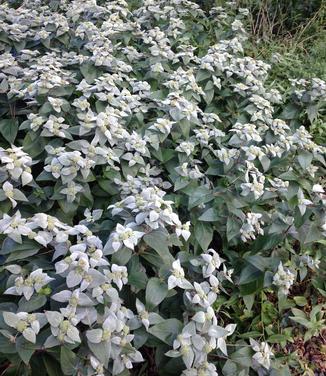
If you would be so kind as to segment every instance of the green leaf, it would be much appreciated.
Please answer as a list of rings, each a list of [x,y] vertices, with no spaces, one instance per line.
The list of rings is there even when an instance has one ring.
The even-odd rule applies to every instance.
[[[19,302],[18,311],[23,312],[30,312],[35,311],[42,307],[46,304],[47,300],[46,296],[44,295],[33,295],[30,300],[27,301],[24,296],[21,298]]]
[[[239,376],[239,374],[237,364],[229,359],[228,359],[224,365],[222,371],[222,375],[225,376]]]
[[[32,158],[34,158],[43,152],[44,148],[46,144],[45,138],[37,136],[34,132],[28,132],[25,137],[23,141],[23,148],[25,152],[29,154]]]
[[[273,334],[275,335],[271,335],[268,339],[268,342],[273,343],[280,343],[285,341],[285,343],[288,339],[289,338],[285,335],[281,334]]]
[[[268,169],[269,169],[270,165],[271,162],[269,158],[268,159],[265,155],[261,157],[260,160],[262,166],[264,170],[265,173]]]
[[[303,224],[300,228],[298,232],[298,236],[297,236],[301,243],[306,244],[315,242],[323,238],[320,228],[317,223],[313,222],[308,222]]]
[[[220,220],[220,216],[215,208],[208,208],[198,219],[198,220],[206,222],[213,222],[218,220],[219,218]]]
[[[168,161],[174,157],[176,153],[175,150],[171,149],[164,149],[160,148],[159,150],[153,150],[152,149],[151,154],[156,157],[159,161],[164,163]]]
[[[67,214],[71,214],[71,215],[75,213],[76,212],[78,208],[78,204],[77,203],[69,202],[65,201],[67,200],[57,200],[57,202],[59,205],[62,211]]]
[[[319,105],[308,105],[306,109],[307,114],[310,122],[313,123],[314,121],[318,116],[319,111],[318,106]]]
[[[292,308],[291,312],[292,310],[292,312],[295,316],[300,317],[306,319],[307,317],[305,313],[305,312],[302,311],[296,308]]]
[[[257,269],[261,270],[259,271],[264,271],[271,265],[271,261],[272,261],[270,258],[261,256],[259,255],[253,255],[245,258],[245,260]]]
[[[191,122],[187,119],[181,119],[179,122],[179,127],[180,125],[181,132],[185,139],[189,137],[189,133],[191,128]]]
[[[151,252],[151,250],[149,251],[142,252],[140,256],[143,258],[152,265],[158,268],[160,268],[162,265],[162,260],[160,256],[156,253]],[[169,262],[168,264],[164,264],[167,265],[171,265]]]
[[[21,334],[16,340],[16,349],[18,353],[18,354],[24,363],[27,364],[29,363],[30,359],[37,347],[36,345],[30,342],[26,341],[24,337]]]
[[[255,338],[261,337],[264,335],[260,332],[256,331],[249,331],[251,332],[244,333],[239,335],[239,337],[244,338],[242,339]]]
[[[15,241],[8,237],[3,242],[0,253],[2,255],[6,255],[15,252],[20,251],[37,250],[41,249],[41,245],[38,243],[32,240],[28,239],[24,239],[23,244],[17,243]]]
[[[51,102],[45,102],[39,110],[39,115],[43,115],[48,116],[53,110],[53,108],[51,104],[49,103]]]
[[[114,263],[118,265],[126,265],[130,259],[132,254],[132,250],[128,248],[124,247],[117,252],[112,255],[112,263]]]
[[[6,260],[7,264],[9,262],[16,261],[27,258],[33,256],[38,253],[38,249],[29,249],[27,250],[17,251],[10,254]]]
[[[205,94],[204,99],[207,104],[210,104],[212,101],[214,97],[214,89],[212,89],[205,92]]]
[[[169,250],[170,241],[169,240],[169,234],[163,230],[159,229],[151,232],[143,237],[143,239],[147,245],[148,245],[157,252],[162,259],[166,264],[171,264],[174,260]]]
[[[52,88],[48,93],[49,96],[59,97],[64,96],[69,96],[74,92],[75,88],[75,86],[73,85],[66,85],[68,86],[64,86],[56,87]]]
[[[138,289],[144,289],[146,286],[147,281],[147,277],[145,273],[140,271],[139,272],[135,271],[128,273],[128,283]]]
[[[141,327],[141,328],[134,330],[133,333],[135,337],[134,338],[133,343],[136,349],[138,349],[144,345],[147,342],[149,335],[144,327]]]
[[[28,200],[26,196],[22,192],[17,189],[14,189],[13,199],[17,200],[18,201],[22,201],[27,202]]]
[[[289,120],[295,119],[300,112],[300,108],[297,106],[291,103],[284,108],[280,116],[282,119]]]
[[[62,370],[61,372],[60,364],[52,357],[46,354],[44,354],[43,358],[43,362],[47,372],[48,376],[62,376]]]
[[[308,168],[310,165],[312,161],[313,157],[312,153],[305,151],[301,151],[297,158],[300,165],[304,170]]]
[[[2,334],[0,337],[0,354],[13,354],[17,352],[15,345],[15,344],[10,341],[9,338],[5,337]]]
[[[89,63],[84,63],[80,66],[80,70],[83,75],[87,81],[87,82],[91,83],[97,76],[98,71],[100,71],[96,67]]]
[[[139,256],[135,255],[134,254],[128,264],[128,280],[129,284],[137,288],[138,289],[145,289],[147,284],[148,278],[146,274],[146,272],[142,266],[139,260]]]
[[[180,111],[179,109],[175,108],[171,108],[169,111],[169,113],[173,120],[178,121],[180,121],[183,117],[183,116]]]
[[[195,238],[204,252],[205,251],[207,250],[213,238],[213,231],[212,227],[208,224],[200,222],[197,222],[195,226],[194,233]]]
[[[194,189],[190,187],[188,191],[186,192],[189,196],[189,201],[188,208],[191,209],[201,204],[206,203],[214,199],[214,197],[212,193],[212,191],[207,188],[202,186],[195,189]]]
[[[232,218],[233,217],[228,217],[227,222],[227,239],[229,242],[235,237],[239,235],[240,226],[239,222]]]
[[[249,264],[243,268],[240,275],[239,284],[241,285],[249,283],[256,280],[259,276],[263,275],[262,271],[250,264]]]
[[[255,252],[267,250],[271,249],[275,247],[280,243],[281,243],[284,237],[282,234],[265,234],[267,235],[258,236],[256,240],[252,243],[251,250]]]
[[[262,272],[258,271],[257,273],[251,282],[244,284],[240,284],[240,292],[241,296],[249,295],[260,291],[264,288],[263,287],[264,276]]]
[[[149,309],[152,309],[159,305],[164,299],[167,295],[168,291],[168,285],[158,278],[151,278],[148,282],[146,289],[146,303]]]
[[[65,375],[70,375],[74,374],[75,370],[76,362],[76,354],[71,350],[64,346],[61,347],[60,358],[60,363],[62,371]]]
[[[181,331],[183,326],[183,325],[179,320],[172,318],[173,319],[168,319],[162,322],[151,327],[148,331],[149,333],[158,338],[165,343],[171,346],[172,346],[174,340]]]
[[[200,69],[197,73],[196,78],[196,82],[200,82],[207,79],[211,77],[212,73],[210,71],[206,70],[204,70]]]
[[[289,366],[282,364],[281,365],[279,369],[273,369],[271,373],[271,376],[292,376],[293,374],[293,373],[289,368]],[[282,359],[281,357],[280,360]],[[310,375],[312,376],[312,374]]]
[[[0,304],[0,311],[7,311],[15,313],[17,310],[17,305],[15,303],[11,302],[3,302],[1,303]]]
[[[230,355],[230,358],[235,362],[241,365],[241,366],[250,367],[252,363],[252,352],[251,348],[247,347],[243,347],[241,348]]]
[[[306,298],[303,296],[298,296],[293,298],[295,302],[297,305],[302,307],[306,305],[308,303]]]
[[[88,340],[88,345],[90,349],[99,360],[105,365],[107,365],[108,362],[110,357],[110,350],[109,343],[105,341],[104,342],[96,343],[92,343],[89,341]]]
[[[255,294],[249,294],[251,295],[247,295],[243,296],[243,299],[247,310],[250,312],[253,306],[255,299]]]
[[[4,138],[8,141],[9,144],[13,144],[17,134],[18,130],[18,121],[14,119],[2,119],[4,120],[0,120],[0,132]]]
[[[308,327],[310,323],[309,320],[306,319],[301,317],[290,317],[290,319],[306,327]]]

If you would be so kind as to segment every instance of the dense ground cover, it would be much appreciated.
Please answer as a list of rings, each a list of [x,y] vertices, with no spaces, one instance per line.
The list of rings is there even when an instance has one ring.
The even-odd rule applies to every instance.
[[[187,0],[137,1],[29,1],[6,1],[0,5],[0,99],[1,103],[0,138],[0,224],[1,256],[0,348],[1,372],[5,375],[208,375],[322,375],[325,371],[324,315],[325,311],[325,149],[322,132],[313,138],[309,132],[322,119],[326,85],[320,77],[300,76],[280,86],[282,80],[273,66],[256,58],[252,37],[247,31],[251,14],[246,8],[231,2],[204,11],[196,4]],[[273,57],[276,66],[284,56]]]

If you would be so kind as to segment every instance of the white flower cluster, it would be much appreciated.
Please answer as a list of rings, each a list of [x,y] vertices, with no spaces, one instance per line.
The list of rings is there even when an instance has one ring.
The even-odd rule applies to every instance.
[[[277,286],[282,294],[287,295],[296,278],[296,276],[290,269],[286,268],[284,268],[282,262],[280,262],[276,273],[273,277],[273,284]]]
[[[1,233],[6,233],[14,239],[23,242],[22,236],[27,236],[46,246],[52,246],[55,250],[53,259],[62,258],[55,263],[56,274],[64,277],[66,285],[71,290],[63,290],[53,295],[52,299],[65,305],[58,311],[47,311],[43,314],[30,315],[22,312],[15,314],[8,312],[4,315],[6,323],[17,330],[29,341],[34,343],[41,327],[49,322],[52,334],[44,343],[45,348],[56,346],[64,343],[73,344],[81,342],[80,332],[77,326],[80,322],[91,327],[102,324],[102,329],[87,330],[86,335],[90,343],[106,345],[105,359],[100,359],[104,367],[108,367],[108,363],[112,360],[113,374],[119,374],[126,368],[132,368],[132,363],[143,361],[142,355],[132,345],[133,336],[127,323],[135,317],[132,311],[124,307],[119,295],[119,291],[128,281],[127,267],[114,264],[110,265],[103,253],[102,241],[96,236],[84,225],[69,226],[62,223],[55,218],[39,213],[29,219],[23,219],[18,211],[13,218],[8,217],[0,222]],[[34,293],[38,293],[45,286],[55,279],[38,269],[30,273],[26,278],[16,275],[22,272],[21,268],[17,265],[13,265],[6,268],[15,274],[14,285],[6,290],[5,294],[22,295],[29,301]],[[99,304],[105,304],[106,308],[104,314],[99,314],[95,307]],[[77,236],[78,240],[76,244],[72,245],[68,237]],[[63,231],[62,237],[54,236],[56,231]],[[96,355],[98,350],[92,350]],[[144,325],[148,328],[146,320]]]
[[[55,179],[61,178],[63,183],[72,182],[75,177],[77,177],[79,171],[85,180],[90,173],[90,169],[95,165],[94,161],[83,157],[79,151],[67,151],[61,147],[55,149],[51,147],[47,147],[47,150],[50,155],[53,155],[53,157],[48,157],[46,160],[47,165],[44,168],[45,171],[51,173]]]
[[[173,357],[181,357],[187,368],[183,375],[202,374],[217,376],[216,368],[213,363],[208,362],[208,354],[219,348],[224,355],[227,355],[226,338],[232,335],[236,327],[236,324],[229,324],[224,328],[218,325],[218,321],[213,306],[221,290],[223,290],[222,281],[227,280],[232,282],[231,278],[232,270],[227,270],[223,261],[214,249],[209,249],[199,257],[191,260],[191,263],[203,277],[203,282],[199,283],[195,281],[193,284],[188,280],[179,259],[173,262],[170,276],[168,279],[168,290],[178,287],[185,290],[184,295],[189,306],[189,316],[191,311],[195,311],[195,314],[191,317],[191,321],[183,328],[182,332],[173,343],[173,350],[168,351],[166,355]],[[223,264],[223,271],[219,270]]]
[[[1,190],[0,188],[0,201],[4,200],[9,199],[13,208],[17,207],[17,201],[23,201],[27,202],[28,200],[24,194],[18,189],[14,188],[14,187],[9,181],[5,181],[5,184],[4,182]]]
[[[25,339],[30,342],[35,343],[36,341],[36,337],[40,330],[46,323],[45,314],[41,313],[30,314],[25,312],[11,313],[13,312],[3,312],[3,317],[6,324],[10,327],[14,328],[17,332],[22,334]]]
[[[311,255],[305,254],[300,257],[300,264],[308,266],[311,269],[315,271],[318,269],[321,261],[319,259],[315,259],[310,256]]]
[[[147,311],[145,305],[137,299],[136,303],[137,315],[123,306],[119,292],[128,281],[127,267],[114,264],[110,265],[103,253],[102,241],[84,225],[80,224],[73,227],[64,224],[55,218],[39,213],[28,219],[23,219],[18,211],[14,217],[1,220],[0,226],[1,232],[5,232],[15,240],[19,240],[23,243],[23,237],[29,237],[44,246],[54,247],[54,259],[61,257],[55,264],[56,275],[63,277],[68,288],[74,291],[63,290],[53,295],[52,299],[65,305],[57,311],[46,311],[42,318],[42,327],[48,322],[51,327],[51,335],[43,345],[47,348],[64,343],[73,344],[82,342],[77,324],[82,323],[91,327],[100,324],[99,328],[87,330],[86,335],[90,347],[105,369],[112,360],[113,374],[118,374],[125,368],[132,368],[132,362],[142,361],[142,356],[131,344],[134,337],[130,332],[130,328],[138,328],[141,324],[148,330],[150,326],[163,320],[157,313]],[[188,281],[179,260],[173,262],[171,275],[168,279],[168,289],[179,287],[187,290],[185,296],[193,307],[197,307],[197,313],[193,316],[190,324],[186,325],[182,332],[188,336],[189,352],[183,353],[187,348],[180,336],[173,345],[174,350],[167,355],[182,356],[188,370],[206,367],[213,368],[212,364],[207,364],[207,354],[218,348],[226,354],[225,338],[233,333],[235,325],[229,325],[224,329],[217,325],[217,319],[212,307],[220,291],[222,280],[229,279],[232,271],[228,271],[219,255],[212,249],[210,249],[192,262],[205,279],[202,283]],[[28,300],[54,279],[39,269],[32,272],[26,277],[21,276],[22,270],[17,264],[6,267],[14,275],[13,286],[6,289],[5,294],[22,295]],[[39,330],[33,316],[23,316],[19,313],[19,321],[13,319],[15,314],[8,315],[13,318],[9,325],[22,333],[27,340],[34,342]],[[135,245],[125,231],[129,229],[120,225],[119,229],[127,248]],[[105,349],[106,357],[104,358],[93,348],[93,344],[100,345]],[[96,309],[97,304],[105,304],[106,308],[104,314],[99,314]],[[77,236],[78,242],[72,246],[69,238]],[[56,236],[56,231],[64,231],[60,237]],[[223,264],[223,271],[218,270]]]
[[[43,273],[42,269],[37,269],[32,272],[25,279],[22,275],[15,278],[14,286],[7,289],[3,294],[19,295],[23,295],[27,301],[31,298],[35,291],[37,294],[45,286],[51,281],[55,279],[50,277],[45,273]],[[18,265],[18,269],[22,269],[19,267]]]
[[[155,186],[143,189],[141,192],[128,196],[121,201],[109,206],[113,215],[118,215],[128,221],[126,227],[118,223],[115,230],[111,235],[105,248],[106,253],[118,252],[122,245],[134,250],[134,248],[145,233],[159,228],[163,228],[167,225],[174,227],[177,235],[182,237],[187,241],[190,235],[189,228],[189,224],[182,224],[179,219],[178,215],[174,213],[172,207],[173,201],[168,201],[164,200],[165,192]],[[137,231],[136,228],[143,229],[143,231]]]
[[[326,96],[326,82],[319,78],[312,78],[311,80],[303,79],[290,79],[294,93],[298,99],[304,102],[314,102],[320,100],[325,100]]]
[[[242,226],[240,230],[241,235],[241,239],[245,242],[249,240],[254,239],[256,238],[256,234],[264,234],[264,230],[260,227],[265,223],[261,220],[263,214],[259,213],[255,213],[251,212],[252,213],[247,213],[246,217],[246,221]]]
[[[274,355],[270,348],[270,347],[267,342],[262,342],[260,343],[250,338],[250,344],[255,353],[253,356],[253,360],[256,362],[256,367],[258,368],[262,366],[263,367],[268,370],[270,369],[271,365],[271,359]]]
[[[11,148],[6,149],[0,148],[0,160],[1,164],[0,167],[0,171],[8,176],[7,179],[9,178],[16,182],[20,182],[23,186],[29,184],[33,179],[31,172],[32,158],[26,153],[22,150],[23,148],[12,145]]]

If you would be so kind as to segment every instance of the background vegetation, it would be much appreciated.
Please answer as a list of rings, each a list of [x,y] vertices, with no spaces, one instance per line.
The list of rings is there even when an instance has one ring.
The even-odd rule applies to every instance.
[[[291,92],[290,79],[317,77],[326,80],[326,34],[325,30],[326,20],[326,1],[322,0],[245,0],[236,0],[237,6],[250,9],[246,27],[249,34],[249,39],[246,45],[246,54],[272,64],[272,68],[269,75],[269,84],[280,91],[283,95]],[[300,120],[309,127],[317,142],[325,144],[326,140],[325,108],[321,108],[318,117],[311,122],[307,116]],[[223,6],[228,2],[225,0],[199,0],[195,1],[208,13],[213,6]]]

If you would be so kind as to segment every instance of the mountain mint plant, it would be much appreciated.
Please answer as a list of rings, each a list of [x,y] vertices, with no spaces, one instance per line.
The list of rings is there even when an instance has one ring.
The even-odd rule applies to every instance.
[[[288,359],[270,338],[279,334],[275,325],[251,319],[254,306],[273,296],[286,313],[282,326],[289,325],[290,303],[285,304],[295,284],[321,269],[316,244],[325,244],[326,223],[325,166],[325,147],[314,142],[307,129],[282,112],[282,93],[266,84],[270,65],[246,55],[247,34],[244,28],[248,11],[230,1],[206,14],[190,0],[28,0],[2,2],[0,6],[0,221],[1,261],[0,344],[4,375],[118,375],[207,376],[226,375],[290,375]],[[314,104],[325,98],[325,81],[293,80],[293,90],[297,101],[304,101],[307,95]]]

